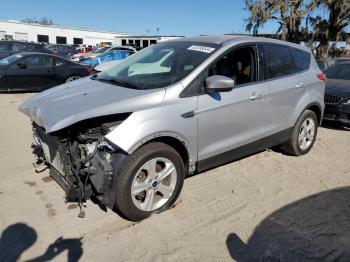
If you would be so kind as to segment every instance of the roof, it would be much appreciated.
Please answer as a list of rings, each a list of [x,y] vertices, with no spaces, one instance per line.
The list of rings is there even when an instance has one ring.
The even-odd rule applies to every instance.
[[[45,45],[45,43],[41,43],[28,41],[16,40],[0,40],[0,43],[23,43],[28,44],[41,45]]]
[[[251,36],[252,35],[210,35],[212,36],[207,36],[187,37],[178,39],[170,40],[168,41],[189,41],[205,43],[220,44],[231,43],[236,41],[263,42],[264,42],[287,45],[293,47],[303,49],[306,51],[310,51],[307,47],[297,44],[285,41],[268,38]]]
[[[106,33],[111,34],[124,35],[126,36],[130,34],[122,32],[114,32],[101,30],[87,29],[75,27],[71,27],[55,25],[46,25],[35,23],[25,23],[20,21],[14,20],[0,20],[0,22],[5,23],[19,24],[23,25],[32,26],[44,27],[53,28],[65,29],[72,30],[86,31],[91,32]]]
[[[75,27],[64,26],[56,25],[45,25],[37,23],[27,23],[16,20],[1,20],[0,18],[0,23],[6,23],[19,24],[23,25],[40,27],[53,28],[63,29],[74,30],[89,32],[100,33],[104,33],[109,34],[116,35],[119,37],[141,38],[145,37],[149,38],[168,37],[182,37],[184,36],[164,35],[154,35],[150,36],[146,35],[146,36],[134,34],[135,33],[118,32],[114,31],[110,31],[95,29],[91,29]]]
[[[221,44],[225,42],[235,40],[244,38],[248,38],[247,36],[229,35],[213,35],[209,36],[205,36],[187,37],[171,40],[174,41],[189,41],[206,43]]]
[[[12,54],[15,55],[19,55],[23,56],[34,55],[39,55],[52,56],[51,54],[38,52],[19,52]]]

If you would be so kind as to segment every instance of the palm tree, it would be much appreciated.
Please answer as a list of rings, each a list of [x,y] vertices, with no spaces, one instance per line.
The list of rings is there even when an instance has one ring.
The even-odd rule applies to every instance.
[[[346,31],[350,25],[350,0],[316,0],[315,2],[317,6],[320,10],[324,10],[326,12],[326,16],[317,15],[316,17],[310,17],[309,19],[314,29],[312,35],[313,40],[318,42],[317,50],[319,55],[324,57],[328,57],[329,52],[332,47],[329,43],[333,41],[346,41]]]

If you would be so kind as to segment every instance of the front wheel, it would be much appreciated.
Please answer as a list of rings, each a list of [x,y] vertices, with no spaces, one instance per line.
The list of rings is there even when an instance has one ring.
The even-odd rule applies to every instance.
[[[149,216],[154,213],[159,213],[171,207],[177,199],[181,191],[183,185],[185,174],[185,168],[181,157],[175,149],[163,143],[156,142],[145,145],[130,155],[124,164],[120,174],[117,175],[116,182],[116,208],[127,218],[133,221],[139,221]]]
[[[318,124],[318,120],[316,114],[312,111],[306,109],[299,118],[295,126],[294,127],[292,135],[290,139],[283,146],[282,144],[282,149],[287,153],[291,155],[298,156],[303,155],[309,152],[313,146],[316,139]]]

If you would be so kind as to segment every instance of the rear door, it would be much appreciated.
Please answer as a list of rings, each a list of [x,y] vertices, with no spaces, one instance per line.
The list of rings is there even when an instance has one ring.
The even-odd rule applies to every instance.
[[[263,46],[265,61],[264,77],[267,84],[266,105],[266,128],[267,134],[274,134],[292,127],[296,123],[293,123],[295,109],[307,92],[304,76],[300,73],[295,64],[292,55],[291,48],[287,46],[275,44],[264,44]]]
[[[6,73],[6,79],[7,85],[9,89],[17,90],[40,91],[47,89],[50,85],[51,80],[54,74],[53,62],[53,58],[50,56],[37,54],[28,56],[10,65]]]
[[[70,62],[60,58],[61,57],[55,57],[55,64],[54,71],[54,75],[51,80],[50,85],[50,87],[56,86],[61,84],[65,82],[70,75],[71,74],[73,74],[74,76],[75,73],[71,67],[70,69]]]

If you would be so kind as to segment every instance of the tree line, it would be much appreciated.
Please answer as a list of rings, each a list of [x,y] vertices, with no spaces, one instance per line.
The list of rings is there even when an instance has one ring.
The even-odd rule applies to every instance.
[[[278,28],[276,32],[276,38],[292,42],[299,43],[303,42],[310,47],[315,47],[318,56],[327,57],[330,55],[334,55],[335,49],[334,41],[343,41],[350,40],[348,31],[350,24],[350,0],[245,0],[246,6],[249,16],[246,21],[246,30],[256,35],[265,24],[270,21],[274,21],[278,23]]]

